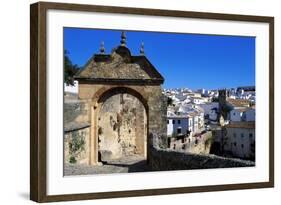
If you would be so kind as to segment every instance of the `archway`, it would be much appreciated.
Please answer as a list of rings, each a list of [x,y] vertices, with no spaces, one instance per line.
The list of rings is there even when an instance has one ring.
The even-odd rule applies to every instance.
[[[166,103],[164,99],[161,86],[164,81],[163,77],[145,55],[143,52],[139,55],[132,55],[129,49],[126,45],[126,39],[124,35],[121,36],[121,44],[113,49],[111,53],[106,54],[102,48],[100,53],[95,55],[88,60],[83,69],[74,77],[79,83],[79,100],[86,102],[85,111],[85,117],[81,120],[83,120],[90,124],[90,137],[88,149],[89,151],[89,165],[95,165],[99,164],[99,158],[98,154],[99,146],[99,127],[98,125],[100,112],[104,103],[109,98],[117,94],[129,94],[135,97],[141,102],[145,109],[146,119],[146,129],[144,129],[147,133],[145,136],[148,142],[145,146],[139,146],[135,144],[137,153],[143,147],[143,152],[148,157],[146,157],[149,162],[153,145],[157,144],[153,139],[161,136],[165,136],[167,128],[166,127]],[[117,122],[117,117],[112,116],[111,120],[115,121],[113,124]]]
[[[91,164],[97,164],[106,163],[113,160],[120,159],[136,158],[136,156],[146,160],[147,156],[148,117],[148,107],[147,102],[142,95],[133,89],[126,87],[115,87],[107,90],[102,90],[95,95],[93,99],[92,120],[92,145],[91,150],[92,154]]]

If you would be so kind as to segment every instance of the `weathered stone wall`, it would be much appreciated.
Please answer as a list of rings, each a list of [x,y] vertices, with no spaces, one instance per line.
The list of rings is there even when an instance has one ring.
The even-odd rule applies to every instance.
[[[186,151],[197,154],[208,154],[210,153],[210,149],[213,142],[213,139],[212,132],[209,131],[201,135],[191,142],[193,143],[188,146],[187,145]]]
[[[72,130],[66,131],[64,135],[64,161],[65,163],[76,164],[88,164],[89,162],[89,137],[90,129],[88,125],[87,127],[83,127]]]
[[[89,150],[90,130],[89,109],[90,109],[88,101],[78,99],[78,96],[65,94],[64,99],[64,163],[81,164],[89,164]]]
[[[153,97],[149,98],[149,103],[150,107],[149,112],[150,112],[149,121],[149,134],[152,136],[158,136],[158,138],[157,142],[152,142],[157,144],[152,145],[154,146],[158,146],[161,148],[167,148],[168,144],[167,139],[167,98],[162,94],[162,90],[160,86],[156,88],[155,88],[151,94]]]
[[[184,152],[188,152],[196,154],[208,154],[210,153],[210,149],[213,142],[213,138],[211,130],[207,132],[202,134],[197,136],[198,137],[190,137],[174,138],[170,138],[169,150],[170,149],[176,151]],[[192,138],[191,140],[189,139]]]
[[[89,116],[90,108],[88,101],[84,100],[72,99],[71,100],[65,98],[64,107],[64,124],[66,125],[70,123],[77,122],[81,122],[83,123],[90,122]]]
[[[98,117],[99,149],[101,156],[102,161],[107,161],[107,160],[120,158],[123,156],[128,156],[136,154],[146,156],[145,150],[146,144],[147,133],[146,128],[146,114],[145,109],[141,102],[135,97],[129,94],[116,94],[107,99],[103,104]]]
[[[255,163],[251,161],[239,160],[241,159],[226,158],[214,155],[202,155],[189,153],[170,151],[162,149],[151,148],[150,151],[151,156],[149,161],[149,165],[153,171],[181,170],[199,169],[216,168],[244,167],[255,166]]]

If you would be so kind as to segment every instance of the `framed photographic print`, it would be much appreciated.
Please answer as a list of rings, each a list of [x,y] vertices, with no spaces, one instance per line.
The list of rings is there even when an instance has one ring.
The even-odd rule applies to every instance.
[[[30,26],[31,97],[30,104],[31,129],[30,144],[30,199],[39,202],[44,202],[169,194],[272,187],[274,183],[274,17],[133,8],[40,2],[31,5]]]

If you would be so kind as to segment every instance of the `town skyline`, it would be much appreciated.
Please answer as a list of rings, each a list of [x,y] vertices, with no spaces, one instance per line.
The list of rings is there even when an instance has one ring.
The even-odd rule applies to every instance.
[[[237,89],[239,87],[255,87],[255,85],[237,85],[239,86],[231,87],[222,87],[214,88],[210,89],[202,87],[194,88],[192,89],[187,86],[188,87],[170,87],[164,88],[165,90],[174,89],[189,89],[193,91],[202,90],[200,89],[211,90],[219,90],[228,89],[226,90],[231,89],[235,89],[235,88]]]
[[[146,56],[165,78],[163,88],[167,89],[186,88],[194,90],[203,88],[210,90],[228,88],[233,88],[241,86],[255,86],[255,37],[227,36],[220,36],[196,34],[179,34],[152,32],[126,31],[127,41],[127,46],[131,51],[133,55],[139,55],[141,43],[144,42],[144,51]],[[120,31],[71,28],[64,28],[64,48],[69,52],[68,54],[73,63],[82,68],[92,55],[99,53],[99,48],[102,41],[105,45],[105,53],[110,54],[111,50],[120,44]],[[77,42],[72,40],[77,38]]]

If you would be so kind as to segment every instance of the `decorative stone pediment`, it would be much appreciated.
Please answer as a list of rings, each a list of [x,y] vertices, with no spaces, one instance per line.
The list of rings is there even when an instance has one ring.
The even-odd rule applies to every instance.
[[[149,84],[155,84],[159,85],[163,83],[164,79],[161,75],[156,69],[149,61],[144,55],[132,56],[130,50],[125,46],[121,45],[114,49],[113,49],[111,54],[95,54],[92,58],[91,57],[83,68],[75,77],[79,82],[90,82],[94,83],[117,82],[129,82],[132,84],[136,83]]]

